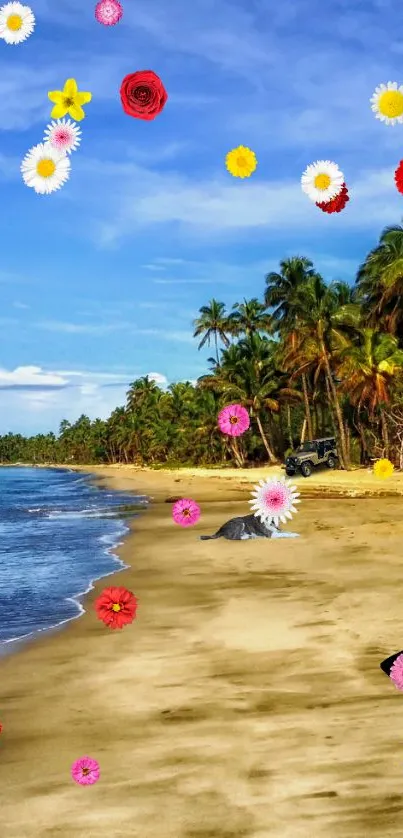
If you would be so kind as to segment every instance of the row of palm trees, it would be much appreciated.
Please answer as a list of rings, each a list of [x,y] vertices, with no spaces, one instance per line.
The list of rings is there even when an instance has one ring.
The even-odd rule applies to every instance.
[[[307,258],[298,256],[280,261],[279,271],[267,274],[262,299],[244,299],[227,311],[224,303],[214,299],[201,308],[193,329],[200,349],[213,344],[215,355],[208,360],[209,369],[194,386],[188,382],[174,383],[164,391],[146,376],[134,382],[128,391],[126,405],[115,410],[106,422],[82,416],[74,423],[62,422],[58,436],[51,434],[27,438],[11,434],[0,437],[0,460],[4,462],[121,462],[154,465],[227,464],[246,465],[277,461],[299,442],[319,436],[337,436],[341,467],[348,469],[352,462],[363,464],[376,457],[387,456],[403,468],[403,226],[384,229],[378,245],[360,265],[354,286],[338,281],[327,284]],[[218,410],[230,402],[239,402],[250,410],[251,430],[238,440],[227,440],[216,427]]]

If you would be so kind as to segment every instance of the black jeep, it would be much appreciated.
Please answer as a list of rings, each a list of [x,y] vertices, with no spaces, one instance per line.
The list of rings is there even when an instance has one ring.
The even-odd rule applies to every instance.
[[[285,465],[286,474],[291,477],[299,472],[305,477],[309,477],[312,473],[314,467],[324,464],[331,469],[336,468],[338,457],[335,437],[329,437],[305,442],[298,447],[291,455],[286,458]]]

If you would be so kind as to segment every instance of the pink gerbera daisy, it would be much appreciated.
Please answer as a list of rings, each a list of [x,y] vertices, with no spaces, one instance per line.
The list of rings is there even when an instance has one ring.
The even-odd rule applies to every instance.
[[[81,141],[81,130],[74,122],[69,119],[58,120],[50,123],[45,130],[44,139],[44,143],[49,143],[54,149],[69,154],[77,149]]]
[[[218,416],[218,425],[222,433],[234,437],[240,436],[247,431],[250,426],[250,419],[248,411],[241,404],[233,404],[227,406],[221,410]]]
[[[390,671],[390,677],[397,689],[402,690],[403,692],[403,654],[400,654],[396,659],[393,664]]]
[[[101,0],[97,4],[95,10],[95,16],[97,21],[102,24],[108,26],[116,25],[122,17],[123,13],[123,8],[118,0]]]
[[[200,519],[200,508],[192,499],[179,499],[174,505],[172,511],[172,516],[174,521],[181,526],[185,527],[194,525]]]
[[[87,756],[84,756],[74,762],[71,768],[71,774],[74,781],[79,784],[84,785],[91,785],[97,782],[100,776],[100,768],[97,761]]]
[[[256,484],[252,493],[253,498],[249,502],[254,513],[262,522],[269,524],[273,523],[277,527],[280,521],[286,523],[287,518],[292,519],[292,514],[296,512],[295,504],[301,502],[298,500],[299,495],[295,487],[283,478],[278,479],[262,480]]]

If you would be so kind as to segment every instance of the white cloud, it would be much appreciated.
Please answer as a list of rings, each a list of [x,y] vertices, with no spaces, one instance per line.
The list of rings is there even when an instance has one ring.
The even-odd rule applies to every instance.
[[[81,370],[48,371],[37,367],[19,367],[11,373],[0,369],[0,434],[10,431],[30,434],[57,430],[63,417],[73,423],[83,413],[93,419],[98,418],[107,419],[115,408],[126,403],[126,395],[130,382],[147,374],[153,380],[161,387],[166,387],[168,383],[167,376],[157,371],[152,372],[136,371],[126,375],[126,381],[122,381],[124,375],[100,371],[96,372]]]
[[[81,175],[84,179],[84,188],[80,193],[80,201],[89,196],[88,211],[96,211],[94,203],[107,208],[111,216],[95,223],[90,234],[100,247],[115,245],[129,237],[143,238],[145,230],[165,229],[170,237],[174,231],[188,244],[191,236],[202,241],[220,240],[226,243],[238,240],[240,236],[266,235],[271,231],[291,235],[303,231],[322,236],[341,229],[376,230],[388,223],[395,223],[402,213],[401,199],[394,185],[394,165],[387,169],[357,170],[355,177],[346,177],[351,201],[341,214],[330,216],[320,212],[302,192],[300,185],[302,167],[286,180],[257,180],[239,184],[224,176],[188,177],[167,172],[153,172],[124,164],[103,163],[104,179],[100,188],[98,176],[99,167],[95,160],[87,161]],[[153,282],[158,285],[185,284],[187,277],[153,277]]]
[[[0,388],[3,389],[11,387],[63,387],[67,385],[68,381],[63,376],[53,373],[45,371],[39,367],[35,366],[21,366],[12,371],[8,371],[0,367]]]
[[[149,379],[155,382],[158,386],[162,387],[166,387],[168,384],[168,380],[165,375],[162,374],[157,372],[151,372],[147,374],[147,375]]]

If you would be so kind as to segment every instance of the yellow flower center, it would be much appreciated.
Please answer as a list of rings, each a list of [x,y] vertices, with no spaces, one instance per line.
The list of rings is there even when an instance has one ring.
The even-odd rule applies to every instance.
[[[239,168],[244,168],[247,166],[247,162],[245,157],[242,155],[241,155],[237,157],[237,164]]]
[[[8,29],[12,31],[18,31],[21,29],[23,21],[21,16],[17,14],[11,14],[7,19],[6,24]]]
[[[114,603],[113,607],[112,605],[112,610],[115,612],[119,612],[121,610],[121,606],[117,603]]]
[[[36,168],[38,175],[43,178],[47,178],[53,175],[56,169],[56,166],[53,160],[45,158],[38,161]]]
[[[315,177],[314,186],[319,190],[325,190],[329,187],[331,183],[331,179],[329,175],[327,174],[322,174],[324,173],[320,174]]]
[[[230,417],[230,421],[229,419],[231,425],[235,425],[238,424],[238,417],[233,415],[233,416]]]
[[[381,114],[389,118],[394,118],[403,115],[403,94],[399,91],[386,91],[380,96],[378,106]]]
[[[84,776],[88,776],[90,772],[90,769],[86,767],[82,768],[82,775]]]
[[[67,108],[69,108],[73,106],[74,105],[74,101],[73,98],[69,97],[65,98],[64,99],[64,106]]]
[[[184,517],[190,517],[190,512],[189,508],[185,508],[182,513]]]

